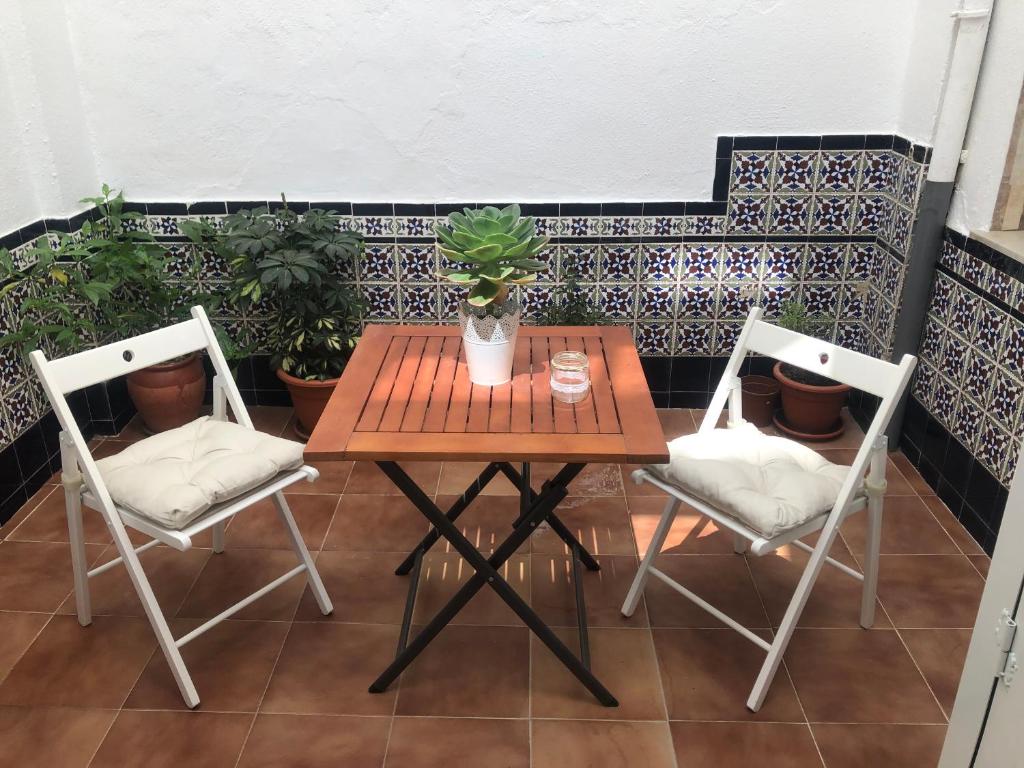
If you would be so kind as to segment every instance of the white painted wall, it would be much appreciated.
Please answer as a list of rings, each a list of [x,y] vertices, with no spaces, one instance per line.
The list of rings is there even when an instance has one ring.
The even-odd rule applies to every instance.
[[[3,148],[0,164],[0,232],[7,232],[43,217],[67,216],[84,208],[79,199],[96,191],[99,185],[91,138],[85,128],[85,116],[79,89],[79,77],[73,61],[70,37],[62,0],[8,0],[2,8],[2,44],[0,48],[0,136]]]
[[[1024,82],[1024,0],[996,0],[983,63],[965,143],[968,155],[958,175],[947,225],[965,234],[974,229],[986,230],[990,227],[1011,137],[1014,118]]]
[[[408,200],[554,200],[709,199],[712,185],[715,136],[721,134],[895,132],[903,106],[906,62],[917,14],[930,0],[691,0],[685,3],[668,0],[441,0],[434,2],[354,0],[345,3],[181,0],[160,8],[130,0],[65,0],[89,137],[101,176],[136,199],[267,199],[284,190],[297,199]]]
[[[913,13],[909,39],[904,51],[902,94],[897,133],[917,143],[931,145],[951,45],[954,22],[951,12],[961,5],[962,0],[919,0]]]

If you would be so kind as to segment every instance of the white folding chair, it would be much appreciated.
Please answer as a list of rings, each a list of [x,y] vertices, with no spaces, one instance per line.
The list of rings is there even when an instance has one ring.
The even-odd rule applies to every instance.
[[[123,562],[187,706],[198,707],[200,699],[179,651],[184,645],[300,573],[305,573],[322,614],[328,615],[334,610],[314,563],[298,529],[282,490],[300,480],[314,481],[320,473],[310,465],[280,472],[252,489],[218,503],[180,529],[165,528],[153,520],[114,503],[65,398],[69,393],[194,351],[207,350],[215,371],[213,386],[213,419],[223,421],[228,419],[228,406],[238,425],[253,431],[253,426],[203,308],[198,305],[191,310],[192,319],[172,326],[56,360],[48,360],[41,351],[33,351],[29,357],[61,424],[62,481],[65,492],[78,622],[86,627],[92,620],[88,580]],[[190,549],[194,535],[212,527],[214,552],[223,552],[225,527],[231,516],[267,497],[272,498],[299,561],[299,565],[181,637],[174,639],[137,555],[161,543],[181,551]],[[86,559],[81,510],[82,503],[103,515],[120,556],[90,570]],[[153,539],[136,548],[129,539],[126,524]]]
[[[886,439],[883,433],[913,371],[917,358],[905,354],[898,366],[763,322],[761,308],[752,308],[697,434],[677,440],[686,442],[685,452],[692,457],[712,440],[730,438],[715,427],[728,399],[728,430],[743,426],[739,370],[748,351],[763,354],[805,370],[812,371],[880,397],[881,402],[853,462],[841,483],[831,506],[802,523],[768,536],[754,529],[737,514],[723,511],[713,498],[700,498],[668,477],[664,468],[647,467],[633,472],[633,481],[650,483],[669,494],[665,509],[622,608],[623,615],[632,616],[651,574],[768,652],[746,704],[752,712],[760,709],[818,574],[826,563],[863,582],[859,624],[868,629],[874,621],[886,462]],[[812,553],[772,642],[768,642],[654,567],[654,563],[683,501],[734,535],[734,551],[762,556],[788,544]],[[845,517],[865,507],[869,516],[863,574],[829,557],[830,548]],[[821,532],[814,548],[799,540],[817,530]],[[802,447],[789,442],[771,444],[787,450],[804,451]]]

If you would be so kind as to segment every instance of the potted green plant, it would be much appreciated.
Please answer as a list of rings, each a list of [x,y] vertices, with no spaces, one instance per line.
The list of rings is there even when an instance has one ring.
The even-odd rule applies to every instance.
[[[775,426],[791,436],[807,440],[821,440],[834,438],[842,434],[844,427],[841,415],[850,387],[813,372],[807,371],[780,361],[775,364],[773,373],[781,388],[782,416],[774,419]],[[825,318],[811,316],[801,301],[790,301],[783,304],[781,314],[777,322],[779,326],[805,335],[816,336],[825,323]]]
[[[607,320],[604,312],[579,283],[580,274],[575,259],[566,255],[560,271],[560,280],[553,290],[549,300],[540,313],[538,320],[541,325],[564,326],[587,326],[604,324]]]
[[[271,213],[267,208],[244,210],[225,217],[221,239],[233,273],[229,300],[244,310],[266,303],[273,312],[268,339],[271,365],[290,391],[297,418],[296,431],[307,438],[320,417],[357,340],[362,302],[354,287],[342,280],[339,262],[358,259],[363,251],[361,234],[340,226],[341,218],[336,212],[313,208],[301,215],[290,209],[283,195],[281,208]]]
[[[458,310],[470,380],[478,385],[497,385],[510,380],[515,346],[521,313],[520,305],[510,295],[510,286],[530,283],[536,279],[537,273],[546,269],[546,264],[535,257],[548,242],[548,237],[537,236],[533,217],[521,217],[520,206],[512,204],[502,209],[491,206],[450,213],[447,224],[435,225],[440,252],[449,259],[464,266],[443,269],[439,274],[445,279],[469,290],[466,299],[460,302]]]
[[[166,250],[143,228],[131,224],[142,215],[124,210],[123,194],[104,184],[100,195],[80,201],[95,205],[96,217],[84,223],[78,235],[59,234],[54,242],[30,249],[24,264],[15,264],[9,253],[0,254],[0,283],[5,284],[1,293],[19,297],[20,327],[0,340],[0,345],[16,345],[25,353],[41,347],[50,355],[63,356],[111,338],[125,338],[147,332],[183,318],[185,311],[176,302],[177,295],[168,281]],[[147,429],[154,432],[180,426],[196,418],[201,408],[206,379],[198,352],[137,371],[127,375],[127,390]]]

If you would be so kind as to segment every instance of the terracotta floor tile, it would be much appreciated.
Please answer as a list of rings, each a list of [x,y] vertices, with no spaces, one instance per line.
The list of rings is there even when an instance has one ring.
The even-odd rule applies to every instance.
[[[31,513],[44,499],[58,487],[59,471],[50,478],[18,509],[13,513],[11,517],[0,526],[0,541],[6,539]]]
[[[288,625],[281,622],[229,621],[218,625],[183,647],[183,658],[199,694],[203,711],[255,712],[265,689],[288,630]],[[128,709],[187,709],[173,679],[163,653],[156,651],[123,706]],[[173,620],[170,626],[175,637],[180,637],[200,625],[199,621]]]
[[[667,498],[667,494],[663,491],[650,483],[643,482],[638,485],[633,480],[631,476],[634,471],[643,468],[643,465],[633,464],[621,464],[619,466],[622,483],[625,495],[630,498],[637,497],[657,497],[661,499]]]
[[[136,414],[121,431],[113,438],[106,438],[135,442],[149,436],[149,434],[146,430],[140,415]]]
[[[878,594],[882,604],[897,627],[973,627],[985,582],[964,555],[884,555],[880,558]]]
[[[347,493],[400,495],[402,491],[372,462],[356,462],[353,468],[345,489]],[[418,487],[425,493],[432,496],[436,494],[441,468],[441,462],[405,462],[401,466]]]
[[[475,546],[483,552],[490,552],[503,542],[512,532],[512,526],[519,514],[519,497],[511,496],[492,496],[485,498],[477,498],[458,518],[456,524],[461,533]],[[439,494],[437,501],[439,508],[446,512],[459,497]],[[451,544],[445,540],[440,540],[430,552],[456,552]],[[541,534],[535,534],[524,542],[518,551],[519,554],[528,554],[531,550],[531,540]]]
[[[261,712],[310,714],[392,715],[397,684],[382,694],[370,694],[367,689],[378,673],[392,661],[398,637],[398,626],[317,623],[294,623],[281,653],[261,708]]]
[[[750,629],[768,628],[769,624],[744,557],[739,554],[724,555],[658,555],[654,564],[656,568]],[[719,620],[678,593],[654,575],[650,575],[645,590],[645,599],[652,627],[718,627],[725,626]]]
[[[599,766],[603,768],[675,768],[671,736],[667,724],[662,722],[607,722],[564,720],[534,720],[532,724],[533,768],[589,768]]]
[[[140,711],[121,711],[95,756],[90,768],[134,768],[177,768],[184,765],[194,768],[220,768],[234,764],[241,750],[254,715],[192,712]]]
[[[81,627],[75,618],[68,616],[54,616],[13,668],[0,687],[0,703],[7,704],[117,708],[124,701],[156,646],[156,640],[148,623],[142,619],[97,616],[89,627]]]
[[[320,471],[320,477],[312,483],[303,481],[296,483],[289,487],[289,493],[313,493],[317,494],[340,493],[344,492],[353,468],[353,461],[314,461],[308,463]]]
[[[918,471],[901,451],[890,452],[890,459],[897,468],[900,473],[908,482],[916,493],[920,495],[931,495],[935,492],[922,477]]]
[[[991,559],[986,555],[969,555],[968,558],[982,577],[987,579],[988,574],[991,563]]]
[[[731,629],[654,629],[653,634],[670,719],[687,720],[707,720],[801,722],[805,720],[792,685],[784,669],[780,669],[759,713],[751,713],[746,707],[746,702],[765,657],[765,652]]]
[[[808,718],[812,722],[872,722],[935,723],[943,721],[943,715],[895,630],[831,629],[797,629],[785,654],[785,661]]]
[[[594,555],[610,554],[634,555],[636,550],[624,498],[602,498],[568,497],[556,508],[556,514],[575,537]],[[552,529],[546,528],[537,531],[531,538],[532,552],[542,554],[568,554],[568,548]]]
[[[564,718],[606,720],[665,720],[664,701],[658,683],[658,669],[649,629],[626,629],[594,628],[589,631],[593,673],[618,700],[620,706],[612,708],[601,705],[592,695],[536,637],[532,638],[532,716],[543,718]],[[575,630],[558,629],[556,633],[574,654],[579,652],[578,634]]]
[[[475,573],[471,566],[457,554],[438,553],[430,552],[423,559],[414,615],[414,622],[424,625],[438,612]],[[491,588],[486,584],[454,618],[451,624],[522,626],[523,622]],[[529,602],[531,591],[530,557],[526,555],[515,555],[500,569],[500,573],[519,595]],[[407,579],[391,576],[403,585],[403,603]],[[401,622],[401,608],[397,620]]]
[[[91,454],[94,460],[98,460],[102,458],[106,458],[120,453],[139,440],[133,439],[105,438],[98,446],[91,450]]]
[[[86,768],[117,714],[114,710],[19,707],[0,706],[0,768],[26,768],[30,766],[48,766],[52,768]]]
[[[291,765],[300,765],[304,768],[380,768],[383,762],[392,721],[390,717],[327,716],[315,715],[273,715],[261,714],[257,718],[245,745],[238,768],[278,768]]]
[[[65,542],[69,541],[64,490],[59,486],[54,486],[51,493],[41,500],[36,507],[21,524],[14,528],[6,538],[10,541],[38,541]],[[107,544],[112,540],[102,516],[95,510],[83,506],[83,530],[86,543]]]
[[[718,528],[715,523],[687,505],[681,505],[661,550],[661,554],[733,554],[733,535],[729,532]],[[646,553],[664,509],[666,497],[628,497],[627,504],[638,550],[642,557]]]
[[[139,558],[143,569],[166,616],[173,616],[179,608],[211,554],[211,550],[193,549],[181,552],[162,545],[139,554]],[[124,566],[118,565],[99,575],[89,579],[90,595],[93,615],[111,615],[145,617],[145,612]],[[59,613],[70,615],[76,612],[75,598],[72,592],[57,609]],[[110,545],[96,564],[104,563],[118,556],[116,547]]]
[[[692,411],[688,409],[658,409],[657,414],[661,423],[666,441],[670,441],[677,437],[692,434],[696,431],[699,425],[694,420]]]
[[[580,565],[588,624],[592,627],[645,627],[648,623],[646,610],[642,601],[631,619],[621,615],[621,607],[637,570],[638,562],[635,556],[603,555],[597,558],[602,570],[593,572]],[[575,595],[572,576],[572,559],[565,555],[531,555],[532,577],[530,603],[545,622],[552,626],[577,627]]]
[[[49,614],[35,613],[0,612],[0,682],[4,678],[25,651],[31,644],[50,618]]]
[[[225,547],[292,549],[291,540],[272,500],[266,499],[241,512],[232,520],[225,537]],[[338,494],[289,494],[285,497],[307,546],[311,550],[319,550],[329,528],[340,498]]]
[[[530,661],[529,632],[526,628],[458,626],[450,625],[444,629],[404,672],[395,713],[401,715],[451,717],[526,717],[529,712]],[[372,677],[384,668],[374,666],[367,670]],[[414,626],[412,630],[413,637],[420,627]]]
[[[299,562],[294,552],[281,550],[227,549],[224,553],[211,555],[177,614],[178,618],[211,618],[240,600],[297,566]],[[291,620],[306,582],[305,574],[299,574],[235,615],[236,619],[275,620]]]
[[[980,545],[953,515],[945,504],[935,495],[922,495],[923,502],[928,506],[936,520],[941,524],[960,549],[967,555],[983,555],[984,551]]]
[[[570,484],[568,488],[570,496],[592,497],[597,496],[622,496],[624,492],[621,475],[617,464],[588,464]],[[531,481],[534,488],[539,490],[542,482],[554,476],[565,465],[558,463],[538,463],[532,465]]]
[[[921,670],[948,717],[952,711],[972,633],[972,629],[904,629],[899,632],[912,656]]]
[[[293,408],[283,406],[257,406],[249,409],[249,415],[255,428],[259,431],[293,440],[299,439],[292,434],[285,434],[285,429],[288,425],[292,416]]]
[[[829,768],[908,768],[912,766],[935,766],[938,762],[946,732],[946,725],[820,724],[812,724],[812,728],[817,745]]]
[[[671,722],[670,726],[679,768],[703,768],[707,766],[741,766],[754,765],[766,768],[821,768],[822,764],[807,724],[746,722]]]
[[[487,466],[486,462],[445,462],[441,470],[437,491],[438,495],[461,496]],[[499,472],[482,490],[481,495],[518,496],[519,492],[503,473]],[[538,483],[534,482],[534,488],[538,487]],[[522,469],[517,464],[517,469]]]
[[[826,563],[820,572],[798,622],[798,626],[815,627],[839,627],[854,628],[859,626],[862,583]],[[808,562],[809,554],[788,545],[769,555],[747,557],[757,588],[766,608],[773,627],[778,627],[791,600],[800,578]],[[832,557],[838,561],[859,568],[840,539],[833,543]],[[891,626],[883,611],[876,607],[875,627]]]
[[[0,610],[51,612],[57,608],[73,589],[73,579],[70,552],[67,544],[5,541],[0,544]],[[105,546],[86,544],[87,559],[92,563],[101,555]]]
[[[457,719],[396,717],[387,751],[386,768],[479,768],[483,766],[500,766],[504,768],[530,768],[530,746],[529,721],[510,719]]]
[[[335,609],[330,616],[323,616],[308,585],[304,591],[295,620],[397,624],[401,624],[409,583],[408,578],[394,575],[396,557],[394,553],[338,552],[321,552],[317,559],[317,566]]]
[[[938,522],[919,496],[894,496],[885,498],[882,516],[882,534],[880,551],[884,554],[958,554],[960,550],[943,527]],[[841,530],[844,540],[853,553],[859,555],[864,553],[868,516],[865,509],[844,520]]]
[[[346,493],[341,498],[336,511],[334,520],[323,544],[323,550],[391,552],[398,553],[394,565],[398,565],[407,553],[413,549],[428,532],[429,526],[422,514],[406,498],[390,495],[370,495]]]

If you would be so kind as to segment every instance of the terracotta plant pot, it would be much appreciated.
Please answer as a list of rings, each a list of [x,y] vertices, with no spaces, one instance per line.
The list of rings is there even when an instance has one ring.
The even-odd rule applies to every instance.
[[[203,401],[206,382],[206,376],[199,353],[193,353],[180,359],[147,367],[127,375],[126,382],[129,394],[144,423],[145,428],[151,432],[161,432],[187,424],[198,417]]]
[[[844,384],[822,386],[807,384],[793,380],[782,371],[782,362],[776,362],[773,373],[781,388],[782,413],[783,419],[775,418],[775,425],[788,434],[804,439],[829,439],[842,434],[843,426],[841,415],[850,387]]]
[[[780,385],[775,379],[765,376],[755,375],[741,376],[742,415],[743,419],[750,422],[759,427],[765,427],[772,423],[773,417],[779,401]]]
[[[307,439],[315,427],[329,400],[339,379],[319,380],[305,380],[290,375],[281,369],[277,369],[276,375],[284,382],[288,389],[293,402],[296,418],[295,431],[303,440]]]

